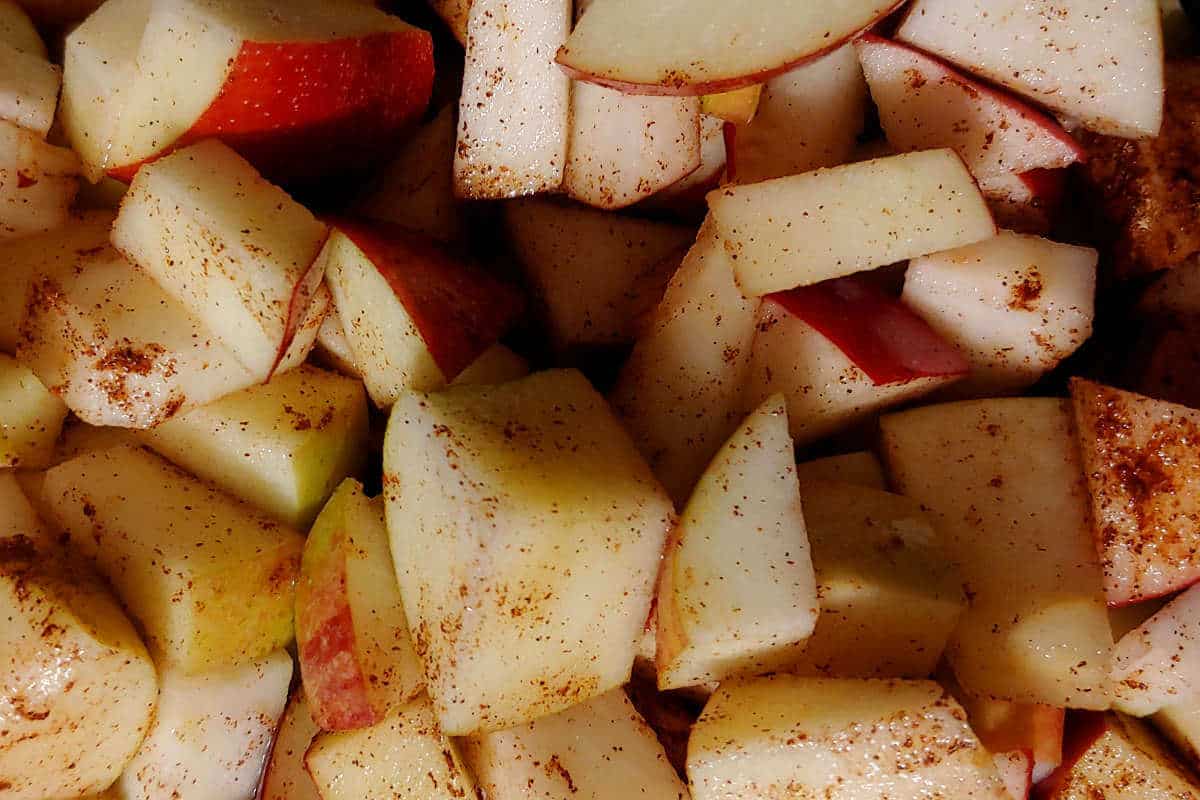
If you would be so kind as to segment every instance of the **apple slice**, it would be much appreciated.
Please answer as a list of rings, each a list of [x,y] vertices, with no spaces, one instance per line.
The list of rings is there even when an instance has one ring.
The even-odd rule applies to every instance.
[[[326,227],[279,188],[267,182],[242,158],[218,141],[207,141],[176,152],[141,170],[124,199],[111,236],[115,246],[185,306],[221,340],[260,381],[302,363],[311,348],[329,302],[328,292],[312,285],[321,275],[312,268],[327,235]]]
[[[705,707],[689,740],[687,770],[693,800],[727,800],[738,797],[818,797],[833,800],[915,800],[934,797],[1007,800],[991,758],[967,725],[961,707],[932,681],[838,680],[780,676],[722,684]]]
[[[1110,701],[1107,667],[1113,640],[1100,587],[1100,569],[1092,542],[1083,467],[1075,445],[1068,403],[1057,399],[1019,398],[941,404],[887,416],[881,420],[884,455],[893,484],[903,493],[928,508],[963,578],[970,604],[952,639],[948,660],[966,691],[1011,700],[1077,708],[1107,708]]]
[[[567,0],[473,0],[469,15],[466,62],[459,106],[458,134],[454,160],[455,191],[458,197],[470,199],[499,199],[556,190],[562,185],[571,128],[570,81],[553,63],[554,51],[563,43],[571,26],[571,3]]]
[[[733,676],[765,674],[796,660],[819,615],[818,598],[795,470],[794,454],[783,397],[775,395],[753,412],[719,451],[698,482],[674,531],[661,568],[657,600],[657,669],[659,689],[665,690],[719,681]]]
[[[9,468],[38,469],[48,465],[67,412],[67,406],[40,382],[34,373],[11,357],[0,354],[0,469]]]
[[[147,428],[167,420],[181,410],[203,404],[253,384],[256,378],[181,305],[112,248],[102,243],[95,247],[64,252],[29,287],[20,334],[18,357],[82,420],[92,425]]]
[[[61,80],[61,69],[47,60],[44,54],[23,50],[0,37],[0,119],[8,120],[44,138],[48,133],[54,118]]]
[[[264,769],[262,784],[255,800],[320,800],[317,788],[305,768],[304,757],[315,737],[320,733],[320,729],[312,718],[303,691],[298,689],[292,695],[285,710],[272,744],[270,756]]]
[[[281,650],[245,665],[192,676],[171,668],[161,670],[159,695],[154,724],[114,788],[123,800],[157,800],[166,796],[178,800],[251,800],[255,796],[260,773],[269,754],[274,730],[284,710],[293,669],[291,654]]]
[[[220,137],[274,179],[305,179],[360,166],[387,149],[400,131],[420,117],[429,101],[433,76],[431,36],[367,4],[317,0],[296,0],[282,7],[268,0],[177,0],[129,9],[125,21],[111,18],[70,39],[69,49],[90,50],[71,58],[77,68],[67,70],[66,90],[73,121],[67,128],[73,141],[95,142],[81,149],[93,167],[128,181],[143,163],[200,140]],[[131,77],[127,84],[113,84],[111,78]]]
[[[1185,701],[1162,709],[1151,718],[1154,727],[1168,739],[1175,748],[1177,753],[1183,757],[1194,772],[1200,764],[1200,707],[1192,697]]]
[[[931,676],[965,607],[961,580],[927,514],[912,500],[872,488],[820,481],[800,483],[822,613],[803,652],[788,666],[789,673],[848,678],[895,677],[920,678]]]
[[[9,45],[18,51],[47,59],[47,50],[33,22],[22,6],[14,0],[0,0],[0,41]]]
[[[651,211],[664,211],[675,216],[687,218],[700,218],[703,214],[706,206],[705,195],[719,186],[731,163],[728,154],[726,131],[729,125],[718,117],[702,114],[700,120],[700,162],[698,167],[686,176],[668,186],[661,188],[654,194],[642,201],[640,208]]]
[[[157,692],[156,669],[131,623],[100,581],[87,571],[37,552],[29,538],[0,539],[0,674],[4,675],[0,696],[0,784],[11,798],[70,798],[104,790],[114,781],[137,750],[154,717]]]
[[[737,127],[735,162],[738,182],[747,184],[847,163],[852,160],[858,137],[865,125],[870,96],[853,46],[843,45],[826,55],[777,75],[766,82],[754,121]]]
[[[1169,707],[1197,700],[1200,696],[1200,586],[1195,586],[1179,595],[1137,628],[1121,637],[1114,649],[1111,676],[1114,686],[1114,707],[1123,712],[1138,716],[1148,716]]]
[[[1163,60],[1159,10],[1156,0],[1123,0],[1098,8],[1089,0],[1064,0],[1051,9],[1019,0],[918,0],[911,5],[895,36],[899,39],[947,59],[1058,112],[1075,119],[1093,131],[1133,138],[1155,136],[1162,118]]]
[[[882,465],[877,456],[869,451],[862,451],[835,456],[831,456],[800,462],[796,466],[798,480],[802,483],[821,481],[851,484],[855,486],[883,491],[888,488]]]
[[[558,53],[557,59],[574,78],[639,94],[699,95],[734,89],[762,81],[828,52],[873,25],[902,3],[892,0],[850,0],[829,8],[799,0],[749,7],[708,0],[699,5],[693,1],[594,0]]]
[[[0,119],[0,242],[52,230],[65,224],[69,217],[69,209],[78,188],[79,159],[69,150],[48,144],[35,133],[6,120]]]
[[[355,358],[336,308],[330,308],[319,330],[313,352],[315,361],[320,364],[327,366],[346,376],[361,379],[362,375],[355,362]]]
[[[616,689],[564,711],[520,727],[474,737],[463,742],[463,755],[488,800],[521,800],[532,797],[554,798],[576,796],[605,800],[631,796],[630,792],[648,800],[683,800],[689,793],[668,760],[662,745],[622,689]]]
[[[39,517],[17,478],[15,473],[8,471],[0,472],[0,548],[4,547],[6,541],[16,539],[25,540],[41,551],[51,549],[52,545],[50,533]]]
[[[1036,169],[1053,169],[1067,166],[1086,157],[1085,151],[1055,120],[1014,97],[988,86],[909,46],[869,34],[856,41],[857,52],[889,143],[902,152],[948,147],[958,152],[977,179],[985,183],[988,179]]]
[[[484,271],[457,259],[431,241],[396,226],[379,223],[367,225],[346,221],[338,222],[319,258],[317,269],[324,272],[357,364],[373,401],[381,408],[389,408],[405,390],[429,390],[443,387],[497,340],[521,309],[520,295]]]
[[[954,345],[970,362],[970,375],[950,391],[960,396],[989,396],[1016,392],[1026,388],[1069,356],[1092,334],[1098,252],[1090,248],[1061,244],[1039,237],[1004,232],[984,242],[912,260],[906,273],[902,300],[946,340]]]
[[[710,211],[718,234],[732,257],[739,285],[749,295],[761,295],[859,272],[925,254],[970,244],[994,236],[996,229],[986,203],[965,165],[953,151],[944,149],[898,155],[746,186],[725,187],[709,194]]]
[[[456,744],[439,730],[433,706],[423,695],[375,726],[353,731],[321,734],[314,740],[305,757],[305,765],[315,784],[320,800],[357,800],[386,797],[395,800],[459,800],[477,795],[472,777],[464,767]]]
[[[562,351],[578,346],[608,345],[634,340],[637,323],[658,304],[678,262],[676,257],[693,242],[694,230],[682,226],[610,214],[532,197],[505,205],[505,220],[509,239],[547,318],[547,326],[556,347]]]
[[[55,447],[51,466],[57,466],[87,453],[100,450],[105,450],[120,446],[138,446],[136,434],[128,429],[113,427],[98,427],[86,424],[77,419],[70,419],[64,424],[62,432]]]
[[[742,388],[747,371],[759,302],[745,297],[735,284],[728,256],[710,223],[706,223],[670,283],[650,322],[622,370],[610,399],[644,456],[676,502],[682,504],[711,459],[740,421]]]
[[[1200,554],[1192,542],[1198,534],[1195,505],[1198,458],[1192,442],[1200,435],[1200,411],[1075,378],[1071,385],[1080,449],[1088,481],[1096,544],[1104,571],[1103,582],[1109,605],[1124,605],[1169,594],[1200,580]]]
[[[866,280],[851,276],[769,296],[762,303],[743,402],[749,407],[778,391],[787,398],[792,437],[802,446],[863,420],[885,408],[919,397],[957,381],[968,371],[965,359],[906,306]]]
[[[384,484],[392,552],[407,616],[442,728],[452,736],[516,725],[559,710],[626,683],[651,602],[659,560],[673,516],[671,503],[602,398],[577,371],[540,372],[524,379],[492,387],[456,387],[437,394],[405,394],[393,408],[384,449]]]
[[[98,565],[144,632],[148,645],[160,663],[192,673],[251,662],[291,641],[294,591],[304,537],[213,489],[142,449],[120,447],[87,454],[47,471],[40,496],[52,522],[64,531],[64,540]]]

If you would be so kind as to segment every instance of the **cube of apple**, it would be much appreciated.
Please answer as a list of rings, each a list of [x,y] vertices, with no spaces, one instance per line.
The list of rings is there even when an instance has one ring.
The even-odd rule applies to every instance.
[[[962,708],[932,681],[837,680],[779,676],[723,684],[710,699],[693,730],[689,746],[687,771],[694,800],[729,800],[740,797],[819,797],[834,800],[913,800],[940,797],[1004,800],[1007,796],[991,759],[966,723]]]
[[[657,305],[674,270],[671,257],[684,251],[693,242],[694,230],[667,223],[613,215],[589,209],[535,198],[509,203],[505,209],[508,236],[545,313],[550,334],[559,350],[579,346],[614,344],[634,340],[636,322]]]
[[[1091,335],[1095,296],[1097,252],[1090,248],[1067,245],[1032,236],[1004,232],[984,242],[912,260],[905,275],[903,301],[967,357],[972,373],[950,391],[958,395],[992,395],[1015,392],[1026,388],[1076,350]]]
[[[181,150],[141,170],[124,199],[112,232],[112,243],[181,303],[217,337],[259,381],[301,364],[310,350],[330,301],[314,264],[327,235],[326,227],[284,192],[261,177],[250,164],[220,142],[211,140]]]
[[[857,146],[857,139],[865,125],[870,96],[853,46],[843,45],[824,56],[800,65],[772,78],[765,83],[754,121],[737,127],[735,154],[737,182],[747,184],[806,172],[823,167],[831,167],[850,162]]]
[[[522,378],[529,374],[529,364],[525,359],[504,345],[497,343],[486,350],[450,383],[455,386],[499,384]]]
[[[361,382],[303,364],[298,369],[275,376],[270,382],[243,390],[179,415],[139,435],[141,441],[172,462],[296,528],[307,528],[339,483],[363,464],[368,450],[368,404]]]
[[[393,407],[384,448],[384,482],[391,547],[407,616],[442,728],[451,736],[508,727],[555,712],[626,683],[649,609],[662,548],[673,517],[671,503],[604,401],[576,370],[540,372],[524,379],[491,387],[455,387],[438,394],[406,394]]]
[[[40,382],[34,373],[11,357],[0,354],[0,468],[17,468],[35,469],[47,466],[51,460],[55,445],[67,413],[67,406]]]
[[[1124,605],[1169,594],[1200,580],[1200,554],[1193,542],[1198,532],[1195,507],[1196,469],[1200,464],[1192,442],[1200,432],[1200,411],[1076,378],[1071,386],[1079,444],[1087,477],[1097,547],[1104,573],[1104,588],[1110,605]]]
[[[1069,406],[1057,399],[1019,398],[942,404],[883,417],[883,451],[893,486],[930,510],[951,559],[963,577],[970,604],[951,641],[949,658],[957,677],[968,691],[1011,700],[1077,708],[1106,708],[1111,700],[1107,671],[1112,639],[1100,586],[1100,570],[1092,540],[1082,466],[1073,437]]]
[[[875,453],[867,451],[861,451],[841,455],[824,457],[798,463],[796,467],[798,480],[802,483],[819,481],[845,483],[885,492],[887,484],[882,465]]]
[[[293,668],[291,654],[281,650],[245,665],[192,676],[170,667],[162,670],[154,724],[114,788],[124,800],[156,800],[165,796],[179,800],[250,800],[256,796],[260,774],[270,751],[274,731],[284,710]]]
[[[296,690],[287,705],[271,746],[270,757],[264,769],[262,784],[257,800],[320,800],[316,785],[305,769],[304,758],[315,737],[320,733],[320,729],[312,718],[302,690]]]
[[[813,629],[820,611],[794,464],[794,454],[783,397],[773,396],[743,421],[700,478],[674,530],[661,569],[657,600],[657,668],[659,689],[672,689],[723,680],[731,676],[765,674],[793,661]]]
[[[528,797],[566,797],[576,795],[604,800],[628,797],[631,791],[648,800],[684,800],[689,793],[667,759],[662,745],[622,689],[616,689],[563,711],[508,730],[480,735],[464,741],[463,754],[485,796],[492,800],[521,800]]]
[[[356,800],[373,797],[387,797],[396,800],[458,800],[475,795],[474,781],[462,762],[457,745],[439,730],[433,706],[423,695],[373,727],[352,731],[317,735],[305,757],[306,767],[317,787],[317,793],[321,800]]]
[[[469,13],[463,86],[459,104],[458,133],[454,156],[454,179],[456,196],[469,199],[499,199],[555,190],[562,184],[571,129],[570,81],[553,61],[555,51],[563,43],[571,27],[571,3],[566,0],[473,0]]]
[[[21,800],[55,797],[76,797],[108,788],[133,756],[153,720],[157,693],[156,669],[131,623],[100,581],[84,569],[38,554],[29,538],[0,539],[0,695],[0,783],[6,795]]]
[[[1114,707],[1123,712],[1138,716],[1147,716],[1168,707],[1200,699],[1200,586],[1194,586],[1178,596],[1138,627],[1121,637],[1114,648],[1111,675],[1114,687]]]
[[[72,548],[95,562],[143,630],[150,648],[160,662],[190,673],[248,663],[287,644],[292,639],[293,603],[303,536],[198,481],[145,450],[123,447],[90,453],[47,471],[40,499]]]
[[[822,613],[803,651],[789,666],[788,671],[830,677],[855,678],[889,677],[922,678],[931,676],[966,605],[961,580],[927,514],[909,498],[847,483],[805,482],[800,485]]]
[[[911,5],[896,34],[897,38],[960,65],[989,80],[1013,90],[1100,133],[1136,138],[1155,136],[1162,120],[1163,56],[1158,4],[1152,0],[1126,0],[1098,8],[1089,0],[1066,0],[1050,10],[1018,0],[1003,0],[998,4],[988,0],[919,0]]]
[[[1166,737],[1194,771],[1200,766],[1200,707],[1192,697],[1185,701],[1165,708],[1155,714],[1151,719],[1155,728]]]
[[[47,50],[33,22],[23,7],[14,0],[0,0],[0,40],[19,51],[46,58]]]
[[[381,408],[389,408],[405,390],[429,391],[446,385],[498,339],[522,307],[517,292],[479,268],[458,259],[427,238],[380,222],[369,226],[342,220],[337,224],[319,257],[317,269],[324,272],[357,365],[373,401]]]
[[[44,54],[25,51],[0,38],[0,118],[14,123],[44,138],[48,132],[54,119],[61,80],[61,69],[47,60]]]
[[[748,294],[761,295],[842,276],[934,252],[969,244],[995,236],[996,228],[979,189],[960,158],[952,150],[933,150],[881,158],[751,185],[719,189],[708,195],[713,221],[732,258],[739,285]]]
[[[851,276],[765,297],[761,306],[743,403],[750,407],[772,393],[782,393],[787,400],[791,433],[798,444],[805,445],[863,420],[880,411],[952,384],[966,374],[967,364],[961,354],[901,302],[868,281]]]
[[[69,210],[78,188],[79,160],[72,151],[48,144],[35,133],[6,120],[0,119],[0,241],[46,232],[64,225],[69,217]]]
[[[758,301],[744,296],[734,281],[729,258],[710,223],[702,228],[696,241],[671,280],[646,330],[623,368],[610,399],[646,459],[677,503],[682,504],[710,460],[735,428],[742,414],[741,395],[755,330]]]
[[[41,549],[48,549],[51,544],[50,534],[25,493],[15,473],[7,471],[0,473],[0,547],[4,546],[5,541],[21,537]]]
[[[144,428],[159,424],[183,409],[200,405],[253,384],[257,380],[185,307],[163,291],[155,281],[106,244],[66,253],[29,285],[17,356],[81,419],[92,425]]]

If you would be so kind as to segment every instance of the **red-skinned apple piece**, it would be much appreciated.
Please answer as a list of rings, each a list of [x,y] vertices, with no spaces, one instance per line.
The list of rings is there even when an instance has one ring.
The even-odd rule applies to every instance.
[[[1023,173],[994,177],[987,180],[982,186],[988,205],[1001,228],[1029,234],[1044,235],[1052,231],[1059,217],[1065,197],[1067,171],[1063,169],[1037,169]]]

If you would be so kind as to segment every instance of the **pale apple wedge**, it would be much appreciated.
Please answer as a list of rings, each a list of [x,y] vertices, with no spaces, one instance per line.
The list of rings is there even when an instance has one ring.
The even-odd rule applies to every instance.
[[[1071,388],[1082,461],[1090,491],[1090,503],[1094,521],[1095,543],[1103,569],[1103,583],[1109,605],[1119,606],[1166,595],[1200,581],[1200,555],[1193,543],[1197,534],[1196,495],[1198,457],[1193,444],[1200,432],[1200,411],[1076,378]]]
[[[243,390],[177,416],[141,434],[139,440],[172,462],[298,529],[307,528],[338,485],[362,466],[368,450],[368,401],[361,382],[303,364],[297,369],[274,377],[270,382]]]
[[[772,396],[746,418],[700,477],[674,531],[664,558],[657,597],[657,654],[655,659],[659,689],[670,689],[771,672],[797,659],[818,618],[818,597],[795,470],[794,453],[783,397]]]
[[[44,138],[47,134],[54,119],[61,80],[61,68],[48,61],[44,56],[22,50],[0,39],[0,118],[14,123]]]
[[[965,690],[1008,700],[1078,708],[1107,709],[1111,698],[1107,672],[1113,642],[1100,585],[1100,568],[1092,541],[1083,468],[1074,439],[1068,403],[1053,398],[1019,398],[941,404],[883,417],[883,455],[896,488],[929,509],[971,601],[951,641],[948,659]]]
[[[1114,685],[1114,708],[1136,716],[1148,716],[1169,707],[1200,700],[1200,587],[1194,587],[1182,593],[1138,627],[1121,637],[1114,648],[1111,677]]]
[[[344,330],[340,317],[335,308],[331,308],[323,321],[318,333],[313,353],[316,363],[326,366],[346,376],[361,379],[361,373],[356,364],[354,354]]]
[[[562,185],[571,126],[569,80],[553,62],[554,54],[566,37],[572,21],[570,0],[473,0],[469,15],[466,62],[459,108],[457,141],[454,157],[454,179],[456,196],[469,199],[499,199],[555,190]]]
[[[991,758],[967,725],[961,707],[932,681],[837,680],[781,676],[723,684],[708,702],[692,732],[688,748],[687,772],[693,800],[730,800],[747,797],[818,797],[830,800],[921,800],[934,797],[1008,800]]]
[[[700,120],[700,164],[694,171],[642,201],[639,208],[655,211],[664,211],[681,216],[700,216],[703,212],[706,194],[717,187],[725,177],[731,162],[727,148],[726,122],[717,117],[703,114]]]
[[[1092,0],[1067,0],[1048,8],[1018,0],[919,0],[910,5],[896,37],[954,62],[983,77],[1019,93],[1098,132],[1132,138],[1154,136],[1160,128],[1163,99],[1163,55],[1158,4],[1153,0],[1128,0],[1098,5]]]
[[[35,133],[6,120],[0,119],[0,242],[44,232],[63,226],[69,218],[69,210],[78,188],[79,160],[72,151],[46,143]]]
[[[157,694],[156,669],[130,621],[99,579],[77,566],[54,560],[36,551],[28,538],[0,539],[0,673],[5,677],[0,692],[0,783],[6,795],[23,800],[76,797],[106,790],[133,756],[153,720]]]
[[[251,800],[255,797],[260,775],[270,751],[273,734],[283,712],[293,669],[291,654],[281,650],[245,665],[192,676],[171,668],[162,670],[154,724],[114,788],[122,800],[157,800],[166,796],[178,800]]]
[[[51,542],[50,533],[38,515],[14,473],[10,471],[0,472],[0,547],[4,546],[3,541],[19,538],[27,541],[39,549],[46,549]]]
[[[802,483],[816,481],[846,483],[865,488],[884,491],[888,488],[882,465],[877,456],[869,451],[861,451],[835,456],[831,456],[800,462],[796,465],[797,477]]]
[[[598,800],[616,800],[630,796],[630,791],[647,800],[685,800],[689,792],[667,759],[663,746],[622,689],[617,689],[566,710],[513,729],[476,736],[463,742],[463,756],[488,800],[520,800],[531,797],[586,797]]]
[[[626,683],[649,609],[660,556],[673,516],[672,504],[601,397],[577,371],[544,371],[524,379],[491,387],[456,387],[436,394],[404,394],[393,409],[384,446],[384,486],[392,551],[406,613],[442,728],[451,736],[512,726],[557,711]]]
[[[292,639],[294,591],[303,539],[299,533],[214,490],[147,451],[127,446],[83,455],[46,472],[40,500],[70,546],[96,563],[145,633],[147,644],[160,662],[192,673],[251,662],[285,645]]]
[[[11,357],[0,354],[0,469],[9,468],[38,469],[49,465],[67,410],[66,404],[43,385],[34,373]]]
[[[851,0],[831,7],[798,0],[786,0],[768,5],[744,6],[709,0],[700,5],[684,0],[651,3],[646,0],[594,0],[558,53],[557,60],[573,77],[632,93],[694,95],[730,90],[757,83],[831,50],[873,25],[901,4],[895,0]]]
[[[297,690],[293,694],[285,710],[272,744],[270,756],[264,770],[262,784],[256,800],[320,800],[317,788],[305,768],[304,757],[314,738],[320,733],[320,729],[313,720],[302,690]]]
[[[942,149],[887,157],[745,186],[719,188],[709,195],[710,212],[717,232],[733,260],[738,283],[747,295],[761,295],[855,273],[922,255],[973,243],[994,236],[997,230],[980,191],[963,162],[953,151]]]

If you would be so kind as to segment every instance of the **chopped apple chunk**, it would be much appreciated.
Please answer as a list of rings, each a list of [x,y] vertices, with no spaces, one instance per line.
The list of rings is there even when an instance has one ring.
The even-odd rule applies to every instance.
[[[66,405],[40,382],[34,373],[9,356],[0,354],[0,469],[11,468],[38,469],[49,465],[67,410]]]
[[[61,80],[61,68],[47,60],[44,55],[21,50],[0,38],[0,118],[14,123],[44,138],[47,134],[54,119]]]
[[[48,144],[35,133],[6,120],[0,119],[0,241],[46,232],[63,226],[69,218],[71,204],[78,189],[79,161],[73,151]]]
[[[20,537],[39,548],[45,549],[50,543],[50,535],[15,474],[10,471],[0,472],[0,547],[4,547],[4,541]]]
[[[1124,712],[1138,716],[1148,716],[1171,706],[1200,701],[1200,586],[1194,586],[1175,598],[1138,627],[1121,637],[1113,651],[1112,679],[1114,684],[1114,707]]]

